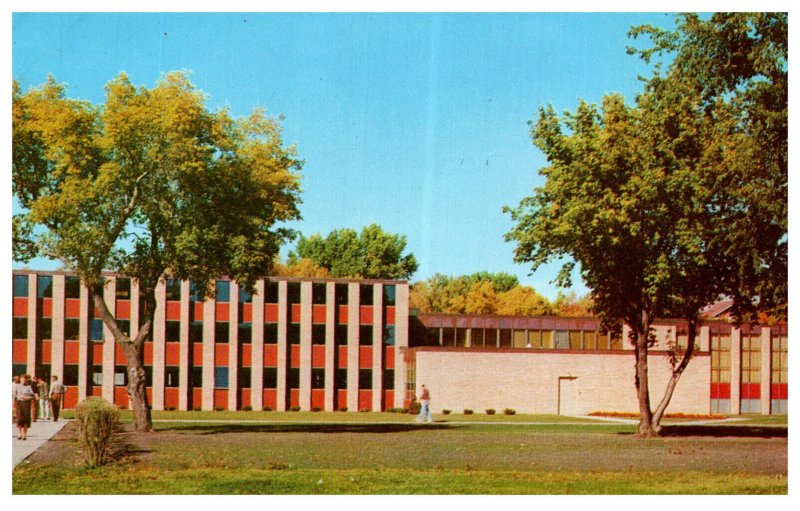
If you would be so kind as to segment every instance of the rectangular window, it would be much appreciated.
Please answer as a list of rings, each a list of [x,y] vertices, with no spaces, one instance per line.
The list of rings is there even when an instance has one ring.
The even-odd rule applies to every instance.
[[[513,348],[524,348],[528,343],[527,332],[524,330],[513,330]]]
[[[512,345],[511,335],[512,331],[509,329],[500,329],[500,348],[510,348]]]
[[[197,388],[202,388],[202,373],[203,375],[202,367],[192,367],[190,375],[190,383],[192,387]]]
[[[28,333],[28,319],[26,318],[14,317],[12,320],[12,333],[13,339],[27,339]]]
[[[384,390],[394,390],[394,369],[383,369],[383,386]]]
[[[290,389],[298,389],[300,386],[300,369],[298,368],[289,367],[286,371],[287,383],[287,387]]]
[[[244,344],[250,344],[252,341],[252,324],[248,322],[244,322],[239,324],[238,329],[238,342]]]
[[[52,290],[53,280],[52,276],[41,276],[41,275],[37,277],[37,298],[52,298]]]
[[[190,281],[190,301],[195,302],[200,301],[200,290],[196,284],[192,281]]]
[[[118,277],[116,280],[116,290],[115,292],[117,300],[131,300],[131,278],[126,278]]]
[[[66,276],[65,281],[65,298],[80,298],[80,278],[76,276]]]
[[[180,321],[167,320],[165,323],[165,342],[180,342]]]
[[[337,324],[335,327],[335,343],[338,345],[347,345],[348,325],[346,324]]]
[[[80,323],[79,319],[75,318],[68,318],[64,320],[64,332],[65,340],[78,340],[79,338]]]
[[[29,289],[28,291],[29,280],[28,275],[13,275],[13,297],[28,297]]]
[[[555,333],[555,349],[569,349],[570,345],[570,340],[569,331],[565,330],[556,330]]]
[[[239,370],[238,378],[240,388],[251,388],[251,367],[241,367]]]
[[[252,294],[242,287],[240,285],[239,290],[239,302],[240,304],[247,303],[252,303]]]
[[[383,344],[387,346],[394,346],[396,341],[395,334],[395,325],[386,325],[383,329]]]
[[[608,332],[598,331],[596,332],[597,344],[597,350],[609,350],[609,336]]]
[[[228,303],[230,300],[230,281],[224,280],[216,280],[216,291],[215,298],[216,302],[223,303]]]
[[[543,349],[554,349],[553,334],[553,330],[543,330],[541,336],[541,345]]]
[[[152,366],[148,365],[144,366],[145,378],[145,386],[148,387],[152,387],[153,381],[153,370]]]
[[[497,340],[498,330],[493,328],[488,328],[484,330],[484,343],[485,347],[497,347]]]
[[[484,333],[483,329],[479,328],[472,328],[470,332],[470,345],[473,347],[484,347]]]
[[[190,324],[189,339],[192,341],[197,341],[199,342],[203,340],[203,321],[192,321]]]
[[[373,345],[373,329],[372,325],[359,325],[359,345]]]
[[[383,285],[383,298],[385,306],[396,306],[396,285]]]
[[[264,323],[264,344],[277,344],[278,340],[278,323]]]
[[[359,390],[372,390],[372,369],[359,369]]]
[[[446,327],[441,328],[441,346],[453,346],[454,344],[455,335],[454,328]]]
[[[102,367],[101,365],[92,365],[91,370],[90,380],[92,385],[98,386],[102,386],[103,382],[103,378]]]
[[[287,325],[287,340],[288,344],[300,344],[300,324],[296,323],[291,323]]]
[[[178,279],[166,279],[166,301],[181,301],[181,281]]]
[[[584,344],[583,349],[592,350],[596,349],[596,331],[583,331],[583,340]]]
[[[38,332],[39,339],[45,339],[49,340],[52,339],[52,318],[39,318],[39,327]]]
[[[94,341],[103,341],[103,321],[100,319],[89,319],[89,340]]]
[[[335,300],[337,305],[348,305],[348,284],[335,284]]]
[[[126,366],[122,365],[116,365],[114,368],[114,386],[126,386],[128,381],[127,375]]]
[[[326,336],[326,324],[312,324],[312,344],[325,344]]]
[[[77,364],[64,364],[64,374],[63,381],[64,385],[70,386],[74,386],[78,385],[78,381],[79,367]]]
[[[369,284],[360,284],[360,305],[373,305],[373,285]]]
[[[165,387],[176,388],[174,387],[179,387],[179,366],[165,366]]]
[[[220,343],[229,343],[229,322],[221,322],[219,321],[215,323],[215,342]]]
[[[312,283],[312,304],[326,304],[326,283]]]
[[[227,389],[229,385],[229,367],[214,367],[214,387],[218,389]]]
[[[287,282],[287,300],[289,304],[300,303],[301,299],[301,290],[299,282]],[[289,312],[291,309],[289,307]]]
[[[334,378],[335,388],[340,389],[347,389],[347,368],[336,368]]]
[[[277,367],[264,367],[263,370],[263,388],[268,389],[273,389],[277,388]]]
[[[279,299],[278,286],[278,282],[270,281],[265,281],[265,303],[274,304],[278,303]]]
[[[125,335],[129,337],[130,335],[130,320],[125,320],[117,319],[116,322],[118,327],[122,332]]]
[[[569,330],[569,348],[573,350],[580,350],[582,347],[582,332],[575,330]]]
[[[325,385],[325,368],[312,368],[311,377],[311,389],[324,389]]]

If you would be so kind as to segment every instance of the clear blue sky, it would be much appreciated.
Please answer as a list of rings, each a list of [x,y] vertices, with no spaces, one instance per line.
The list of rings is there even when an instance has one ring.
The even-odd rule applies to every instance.
[[[164,71],[190,69],[193,83],[209,95],[209,108],[229,107],[237,116],[246,114],[257,105],[284,116],[284,141],[296,144],[304,161],[302,220],[291,225],[306,235],[346,227],[357,229],[374,222],[391,232],[404,234],[421,267],[412,280],[425,279],[438,272],[452,275],[486,271],[511,273],[552,299],[558,291],[551,283],[558,267],[546,268],[529,277],[529,267],[513,264],[513,246],[502,239],[512,225],[502,206],[515,206],[541,182],[537,171],[546,161],[530,142],[528,120],[535,119],[538,108],[551,103],[557,110],[574,110],[580,98],[596,103],[606,93],[621,92],[631,99],[642,87],[636,76],[648,72],[638,59],[625,53],[627,30],[644,22],[672,28],[674,16],[662,13],[628,14],[597,13],[361,14],[40,13],[14,13],[12,20],[12,75],[24,88],[41,84],[49,73],[69,85],[68,95],[101,103],[104,84],[124,70],[135,84],[152,86]],[[56,268],[58,263],[35,262],[31,267]],[[578,280],[575,290],[581,295],[587,291]]]

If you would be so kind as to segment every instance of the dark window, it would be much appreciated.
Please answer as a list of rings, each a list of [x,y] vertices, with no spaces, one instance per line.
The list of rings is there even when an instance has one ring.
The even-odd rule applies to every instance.
[[[246,290],[242,287],[239,287],[239,303],[252,303],[252,294]]]
[[[180,342],[180,321],[175,321],[167,320],[165,326],[165,342]]]
[[[202,387],[202,367],[192,367],[190,377],[190,383],[192,387],[198,388]]]
[[[389,346],[393,346],[395,343],[395,329],[394,325],[385,325],[383,331],[383,344]]]
[[[166,301],[181,301],[181,281],[178,279],[166,279]]]
[[[52,298],[53,276],[37,276],[37,298]]]
[[[126,386],[128,382],[127,371],[125,365],[116,365],[114,368],[114,386]],[[145,372],[148,370],[145,368]]]
[[[311,375],[311,389],[324,389],[325,385],[325,368],[312,368]]]
[[[192,321],[190,324],[189,339],[193,341],[202,341],[203,337],[203,321]]]
[[[38,334],[40,339],[52,339],[52,318],[39,318],[39,325]]]
[[[12,364],[12,375],[17,376],[21,376],[21,375],[26,373],[27,371],[27,364],[21,363],[23,364]]]
[[[300,385],[300,369],[296,368],[288,367],[287,370],[287,387],[290,389],[298,389]]]
[[[338,345],[347,345],[348,328],[348,324],[337,324],[335,328],[335,343]]]
[[[290,344],[300,344],[300,324],[296,323],[291,323],[287,325],[287,342]]]
[[[326,304],[326,283],[312,283],[312,304]]]
[[[67,276],[65,279],[65,298],[80,298],[80,278],[76,276]]]
[[[264,344],[277,344],[278,340],[278,323],[264,323]]]
[[[373,345],[373,325],[359,325],[359,345]]]
[[[251,367],[242,367],[239,371],[238,377],[239,381],[239,386],[242,388],[251,388]]]
[[[78,375],[79,373],[78,369],[80,367],[76,364],[64,364],[64,374],[63,381],[64,385],[74,386],[78,384]]]
[[[248,323],[240,323],[238,327],[238,343],[250,344],[252,341],[252,327],[251,323],[247,322]]]
[[[277,388],[277,367],[264,367],[263,370],[263,388],[270,389]]]
[[[216,301],[222,303],[226,303],[230,301],[230,282],[226,280],[216,280],[216,293],[215,297]]]
[[[383,390],[394,390],[394,369],[383,369]]]
[[[149,366],[144,366],[145,378],[145,386],[148,387],[152,387],[153,381],[153,370],[152,366],[147,365]]]
[[[312,327],[312,344],[325,344],[326,332],[326,325],[322,324],[313,324]]]
[[[215,342],[220,343],[229,343],[229,322],[215,322]]]
[[[13,329],[12,335],[13,339],[27,339],[28,331],[28,320],[29,319],[25,318],[13,317],[12,331]]]
[[[278,303],[278,282],[268,281],[265,284],[265,303]]]
[[[13,275],[13,297],[28,297],[28,289],[29,279],[27,275]]]
[[[335,284],[335,300],[337,305],[348,305],[348,284]]]
[[[359,389],[364,390],[368,390],[372,389],[372,369],[359,369]]]
[[[130,336],[130,320],[125,320],[118,319],[116,322],[119,328],[126,336]]]
[[[370,284],[360,284],[360,305],[373,305],[373,286]]]
[[[103,341],[103,321],[100,319],[89,319],[89,340],[98,341]]]
[[[287,282],[287,300],[289,304],[300,303],[301,299],[301,287],[299,282]]]
[[[64,320],[64,332],[65,340],[79,340],[79,334],[80,324],[79,319],[73,318],[69,318]]]
[[[385,285],[383,288],[383,298],[385,306],[394,306],[396,303],[396,285]]]
[[[131,278],[116,278],[116,299],[121,300],[129,300],[131,297]]]
[[[179,366],[165,366],[165,387],[179,387]]]
[[[500,329],[500,347],[505,348],[512,347],[512,331],[509,329]],[[450,345],[452,344],[447,344]]]
[[[340,389],[347,389],[347,368],[337,368],[335,371],[335,376],[334,378],[335,388]]]
[[[214,384],[215,388],[226,389],[229,385],[229,367],[214,367]]]

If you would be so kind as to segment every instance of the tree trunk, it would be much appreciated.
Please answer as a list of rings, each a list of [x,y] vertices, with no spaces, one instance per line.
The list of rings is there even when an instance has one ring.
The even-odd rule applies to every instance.
[[[670,402],[677,384],[681,376],[692,357],[694,352],[697,328],[697,318],[690,318],[688,325],[687,348],[679,364],[674,367],[666,388],[664,395],[653,416],[653,423],[654,429],[659,433],[661,429],[661,423],[664,413]]]
[[[648,369],[648,340],[650,329],[650,321],[649,314],[643,310],[641,317],[641,321],[636,327],[633,333],[636,337],[634,345],[636,361],[635,370],[635,380],[640,416],[640,420],[637,430],[637,436],[644,437],[651,437],[658,436],[658,432],[653,425],[653,418],[650,405]]]
[[[128,381],[127,390],[130,404],[134,419],[134,430],[138,432],[148,432],[153,430],[151,412],[146,391],[146,378],[143,362],[143,349],[144,343],[137,345],[130,343],[124,351],[126,356],[127,362]]]

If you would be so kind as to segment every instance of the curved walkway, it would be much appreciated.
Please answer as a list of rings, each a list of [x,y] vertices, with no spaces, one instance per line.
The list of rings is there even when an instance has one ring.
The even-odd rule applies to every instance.
[[[18,465],[61,430],[70,420],[60,419],[58,422],[41,420],[34,421],[28,431],[27,440],[20,440],[17,438],[18,432],[15,424],[12,422],[11,426],[12,438],[12,468]]]

